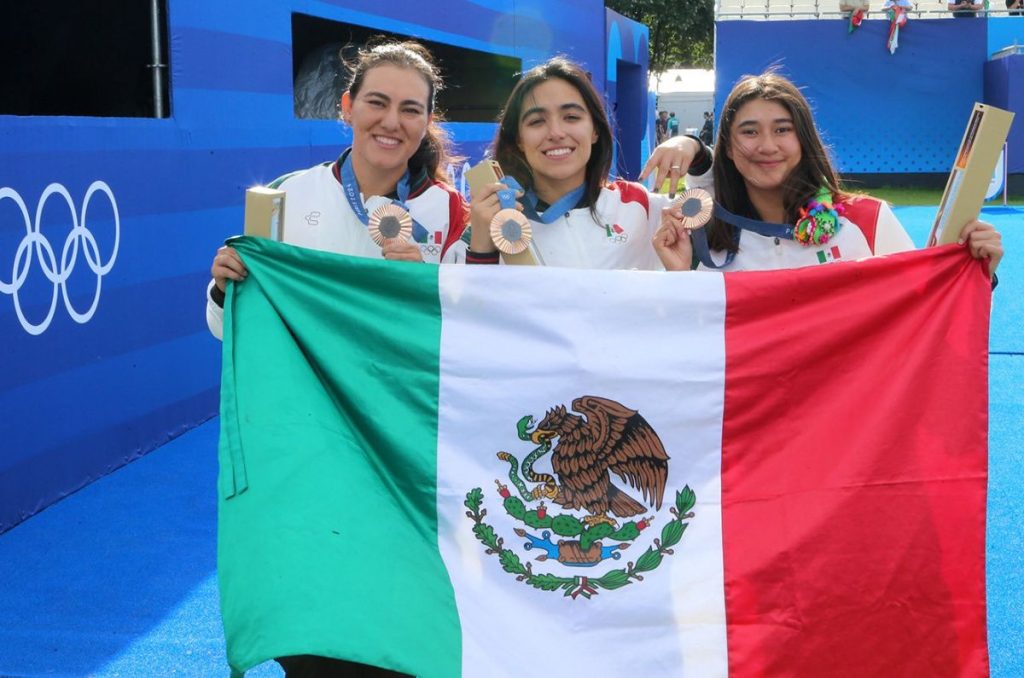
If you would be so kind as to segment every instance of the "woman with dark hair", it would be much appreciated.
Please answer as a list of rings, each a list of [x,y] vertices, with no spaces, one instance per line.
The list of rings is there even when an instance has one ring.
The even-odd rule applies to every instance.
[[[727,270],[758,270],[790,268],[914,249],[913,243],[885,201],[845,192],[815,126],[808,102],[791,81],[772,71],[740,79],[726,100],[720,121],[712,173],[714,198],[723,209],[741,218],[778,225],[793,225],[793,240],[740,228],[715,217],[704,229],[715,263],[701,261],[700,267]],[[690,237],[677,207],[669,211],[664,227],[655,236],[655,248],[667,269],[688,271],[694,263]],[[655,150],[643,173],[674,174],[705,151],[690,138],[672,140]],[[1003,253],[999,234],[988,223],[973,221],[964,227],[959,240],[968,244],[974,257],[988,259],[990,272],[994,272]],[[692,188],[713,188],[706,177],[692,177],[689,183]]]
[[[341,119],[352,128],[352,143],[337,160],[286,175],[270,185],[286,192],[284,241],[291,244],[338,253],[393,260],[457,263],[464,260],[465,244],[461,241],[469,211],[460,194],[450,184],[446,172],[450,157],[450,141],[438,124],[441,115],[435,110],[435,95],[443,84],[429,52],[416,42],[390,42],[361,50],[352,65],[349,86],[340,101]],[[248,271],[233,247],[220,247],[212,264],[207,309],[207,322],[215,336],[222,336],[223,300],[227,280],[244,281]],[[411,238],[388,238],[376,225],[389,214],[409,227]]]
[[[416,262],[451,263],[464,261],[465,244],[461,241],[469,211],[460,194],[450,184],[445,171],[450,160],[448,138],[437,125],[440,116],[435,110],[435,96],[442,83],[428,51],[416,42],[389,42],[361,50],[350,67],[351,79],[340,101],[341,119],[352,128],[352,143],[337,160],[281,177],[270,186],[285,190],[284,242],[314,249],[366,257]],[[278,656],[277,660],[289,678],[325,677],[404,676],[389,670],[317,655]],[[239,283],[245,280],[248,271],[234,248],[222,246],[213,261],[206,316],[213,335],[222,337],[224,293],[228,279]],[[413,237],[409,239],[388,237],[382,220],[390,217]]]
[[[499,121],[499,129],[494,142],[493,155],[505,174],[515,178],[525,191],[517,205],[531,221],[532,250],[541,265],[607,269],[661,269],[650,240],[661,221],[661,210],[667,203],[666,197],[648,193],[642,185],[619,180],[609,181],[613,150],[613,134],[600,97],[582,67],[563,57],[556,57],[526,72],[514,88]],[[498,252],[489,232],[492,219],[503,207],[497,193],[506,186],[495,182],[475,196],[471,208],[472,235],[466,263],[498,263]]]
[[[448,138],[437,124],[440,116],[435,109],[435,96],[442,83],[429,51],[414,42],[388,42],[361,50],[350,67],[351,79],[340,101],[341,119],[352,128],[352,143],[337,160],[284,176],[270,185],[286,192],[283,242],[329,252],[413,262],[454,263],[464,261],[465,243],[461,242],[469,210],[459,193],[450,184],[445,171],[450,160]],[[404,676],[394,671],[317,655],[278,656],[277,660],[289,678],[329,677]],[[224,293],[228,279],[238,284],[246,279],[247,269],[234,248],[222,247],[214,258],[207,308],[208,325],[215,336],[222,337]],[[412,236],[409,240],[391,237],[382,222],[389,217]]]

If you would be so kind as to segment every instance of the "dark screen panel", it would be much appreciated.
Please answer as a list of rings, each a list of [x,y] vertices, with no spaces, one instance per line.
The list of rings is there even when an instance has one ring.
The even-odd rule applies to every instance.
[[[495,122],[522,68],[521,59],[474,50],[346,23],[332,21],[300,14],[292,14],[293,55],[293,73],[295,85],[295,115],[300,118],[334,119],[338,117],[338,101],[348,81],[348,73],[343,61],[353,57],[360,46],[386,38],[399,39],[416,39],[431,51],[441,70],[445,86],[438,96],[436,104],[450,122]]]
[[[170,68],[163,67],[162,111],[155,111],[150,2],[82,2],[78,0],[48,0],[44,2],[4,2],[4,16],[0,26],[0,114],[34,116],[161,117],[168,115],[167,74]],[[160,64],[168,64],[166,32],[166,0],[158,2],[162,52]]]

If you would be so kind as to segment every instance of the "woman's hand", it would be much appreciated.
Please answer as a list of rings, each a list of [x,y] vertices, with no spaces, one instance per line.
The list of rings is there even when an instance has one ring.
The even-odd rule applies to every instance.
[[[639,177],[639,181],[643,182],[653,171],[655,176],[654,193],[658,190],[667,178],[670,182],[669,195],[674,197],[676,186],[680,177],[684,176],[695,158],[701,151],[700,142],[690,137],[678,136],[669,139],[656,147]]]
[[[385,260],[396,261],[423,262],[421,249],[418,243],[411,241],[406,241],[398,238],[384,239],[382,249],[382,253]]]
[[[216,285],[221,292],[226,292],[226,283],[228,279],[238,282],[244,281],[248,274],[247,268],[242,261],[240,256],[235,249],[227,246],[223,246],[218,249],[211,267],[211,273]]]
[[[666,270],[671,271],[686,271],[691,270],[693,254],[690,232],[682,226],[682,218],[679,205],[664,207],[661,214],[661,223],[652,240],[654,248]]]
[[[490,234],[490,225],[493,218],[502,208],[498,195],[499,191],[508,188],[502,183],[493,183],[487,185],[480,190],[477,196],[472,199],[470,212],[471,236],[469,248],[472,252],[481,253],[494,253],[497,249]],[[518,200],[515,207],[521,211],[524,207]]]
[[[958,238],[958,243],[962,244],[966,243],[973,257],[977,259],[988,259],[988,269],[990,276],[994,275],[997,267],[1004,253],[999,232],[989,223],[973,220],[964,226]]]

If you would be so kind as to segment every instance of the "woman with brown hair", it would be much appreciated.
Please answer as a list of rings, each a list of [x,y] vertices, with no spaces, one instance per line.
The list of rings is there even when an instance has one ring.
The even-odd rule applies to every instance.
[[[286,192],[284,241],[290,244],[342,254],[418,262],[455,263],[464,261],[465,243],[459,241],[466,227],[468,207],[445,173],[450,160],[450,141],[438,124],[441,115],[435,110],[435,97],[443,82],[429,52],[416,42],[387,42],[360,51],[351,68],[350,84],[340,100],[341,119],[352,128],[352,143],[336,160],[284,176],[270,185]],[[215,336],[221,337],[224,292],[227,280],[242,282],[248,272],[234,248],[221,246],[212,264],[207,309],[208,325]],[[384,215],[394,217],[393,223],[406,224],[406,237],[387,237],[386,229],[377,228]]]
[[[471,208],[472,234],[466,263],[498,263],[498,252],[490,234],[490,222],[504,207],[516,207],[524,212],[531,224],[533,253],[541,265],[597,269],[661,269],[650,240],[660,224],[662,208],[669,202],[665,196],[649,193],[642,185],[621,180],[609,180],[614,145],[611,127],[601,99],[583,68],[564,57],[556,57],[526,72],[514,88],[499,121],[499,128],[494,144],[494,157],[506,175],[514,178],[524,191],[517,205],[503,205],[498,192],[506,187],[500,183],[491,184],[474,197]]]
[[[712,188],[717,204],[732,216],[726,219],[714,218],[693,238],[701,268],[728,270],[758,270],[790,268],[914,249],[913,243],[885,201],[845,192],[815,126],[808,102],[792,82],[771,70],[760,75],[741,78],[727,98],[720,121],[712,173],[713,184],[702,177],[690,178],[691,188]],[[690,270],[694,261],[689,226],[676,205],[655,237],[655,247],[667,269]],[[664,143],[649,160],[644,174],[655,170],[659,175],[677,173],[703,151],[693,139],[683,138]],[[968,244],[974,257],[988,259],[993,274],[1003,253],[1000,236],[990,224],[974,220],[964,227],[959,240]],[[711,257],[700,252],[705,233]]]
[[[460,241],[469,211],[460,194],[448,183],[449,142],[438,125],[434,103],[441,81],[428,51],[415,42],[389,43],[363,49],[352,67],[351,81],[340,101],[341,117],[352,129],[352,143],[337,160],[282,177],[271,185],[286,192],[284,242],[329,252],[413,262],[456,263],[464,260],[465,244]],[[313,654],[276,657],[288,678],[396,677],[406,675],[381,668]],[[207,303],[207,321],[213,335],[222,336],[224,295],[228,279],[241,284],[249,273],[236,250],[222,246],[214,259]],[[409,231],[408,238],[384,237],[381,214],[391,217]]]

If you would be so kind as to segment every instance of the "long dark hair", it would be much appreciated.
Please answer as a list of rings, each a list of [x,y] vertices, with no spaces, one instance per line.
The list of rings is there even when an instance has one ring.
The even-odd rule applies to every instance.
[[[745,76],[735,85],[725,103],[719,124],[713,171],[716,198],[721,205],[734,214],[757,219],[761,218],[751,201],[743,178],[728,153],[732,146],[731,131],[736,114],[743,105],[755,98],[778,103],[790,114],[801,148],[801,160],[786,179],[782,189],[786,223],[796,223],[800,210],[823,185],[831,190],[838,201],[843,195],[839,177],[834,169],[814,123],[809,104],[796,86],[784,76],[770,70],[756,76]],[[736,251],[737,245],[727,224],[715,218],[708,227],[708,238],[711,249]]]
[[[592,146],[585,172],[585,199],[596,219],[596,201],[607,180],[611,167],[613,143],[611,127],[600,97],[586,73],[579,65],[564,57],[558,56],[525,72],[510,95],[499,121],[499,127],[493,146],[494,156],[504,172],[516,178],[526,190],[534,188],[533,174],[519,145],[519,127],[525,99],[533,89],[547,80],[558,78],[573,86],[580,94],[587,108],[598,136],[597,140]]]
[[[414,41],[382,42],[359,50],[354,58],[345,61],[351,73],[347,89],[353,100],[357,95],[369,70],[381,65],[390,65],[415,70],[423,77],[429,88],[427,111],[433,118],[418,149],[408,161],[410,172],[414,175],[423,170],[434,180],[452,184],[447,172],[448,164],[459,160],[452,153],[452,144],[448,133],[437,124],[443,121],[443,114],[435,109],[436,93],[443,88],[443,81],[431,54],[426,48]]]

